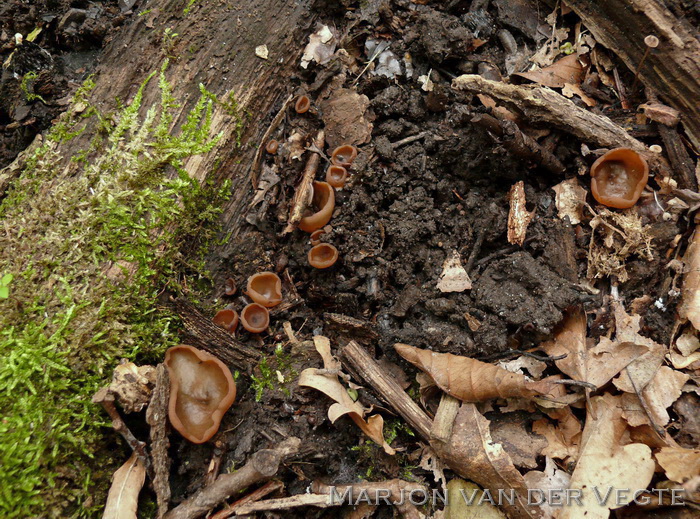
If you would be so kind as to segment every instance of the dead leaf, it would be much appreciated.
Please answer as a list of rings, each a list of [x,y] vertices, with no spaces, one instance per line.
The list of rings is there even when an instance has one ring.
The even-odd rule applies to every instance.
[[[683,259],[685,266],[684,270],[685,274],[682,290],[682,299],[678,309],[678,313],[682,319],[690,321],[696,330],[700,330],[700,233],[696,230],[690,242]]]
[[[684,369],[690,366],[694,363],[700,360],[700,352],[695,352],[686,357],[675,352],[671,351],[669,355],[672,365],[677,369]]]
[[[537,434],[544,436],[548,442],[548,446],[543,449],[541,453],[550,457],[563,460],[567,462],[577,459],[579,451],[582,431],[581,424],[569,407],[558,409],[551,409],[546,411],[549,417],[557,421],[557,425],[552,424],[550,421],[544,418],[533,423],[532,430]]]
[[[491,419],[490,432],[494,441],[502,445],[516,467],[535,469],[538,465],[538,458],[541,452],[547,445],[547,439],[529,430],[531,421],[528,414],[519,413],[515,415],[508,415],[496,414]]]
[[[322,102],[321,109],[326,135],[326,141],[331,149],[344,144],[360,145],[370,141],[373,127],[368,110],[369,104],[369,98],[350,89],[341,88],[334,91],[330,98]]]
[[[254,207],[263,200],[270,189],[280,182],[280,178],[277,174],[277,167],[276,163],[271,166],[264,164],[262,166],[262,172],[258,181],[258,186],[255,192],[255,195],[249,207]]]
[[[461,477],[473,481],[485,489],[484,501],[488,495],[494,500],[498,498],[499,490],[506,491],[508,496],[513,489],[513,505],[506,500],[501,502],[501,509],[510,517],[521,519],[541,517],[540,509],[527,505],[527,486],[522,476],[513,464],[511,459],[500,444],[494,442],[489,431],[489,421],[479,413],[474,404],[464,403],[460,407],[455,418],[450,439],[446,443],[435,441],[431,443],[440,458]]]
[[[138,497],[145,481],[146,471],[143,465],[135,453],[114,473],[111,487],[108,494],[103,517],[103,519],[137,519]]]
[[[571,478],[570,489],[580,490],[582,506],[572,506],[563,508],[559,519],[608,519],[611,510],[625,506],[632,498],[635,490],[644,489],[649,485],[654,473],[655,465],[649,446],[639,443],[630,443],[622,446],[621,439],[626,427],[617,399],[608,393],[590,400],[593,413],[589,413],[583,433],[580,456]],[[607,489],[633,489],[624,496],[616,497],[613,491],[604,499]]]
[[[269,55],[269,53],[268,49],[266,45],[260,45],[255,48],[255,55],[260,58],[263,59],[267,60]]]
[[[347,390],[341,383],[338,377],[339,369],[339,363],[330,353],[330,341],[325,337],[316,335],[313,339],[316,349],[323,359],[325,369],[307,368],[301,374],[298,381],[298,386],[310,387],[322,392],[335,401],[328,410],[328,417],[332,423],[342,416],[347,414],[365,434],[382,447],[387,454],[394,455],[395,451],[386,442],[383,435],[383,417],[378,414],[371,416],[365,421],[364,417],[368,411],[358,402],[353,401]]]
[[[486,499],[483,490],[477,485],[471,482],[458,478],[453,478],[447,485],[447,503],[445,507],[445,512],[444,519],[506,519],[506,516],[495,506]]]
[[[150,365],[138,366],[131,362],[123,362],[114,369],[112,382],[110,383],[109,390],[116,395],[118,401],[125,411],[129,413],[141,411],[149,403],[156,376],[156,368]]]
[[[553,460],[548,455],[545,459],[545,467],[544,471],[538,471],[534,470],[524,474],[524,479],[531,492],[531,497],[533,502],[543,502],[539,506],[543,509],[545,519],[549,519],[553,518],[556,510],[561,509],[564,505],[564,491],[569,488],[571,477],[566,471],[557,468]],[[558,502],[550,503],[550,495],[553,501],[558,500]]]
[[[575,225],[581,222],[583,218],[583,209],[586,201],[587,191],[581,186],[576,178],[563,181],[552,188],[555,192],[555,202],[558,212],[558,216],[561,220],[568,216],[571,224]]]
[[[443,264],[443,270],[436,287],[442,292],[462,292],[472,288],[472,283],[467,272],[462,265],[459,253],[453,249]]]
[[[287,144],[289,152],[289,161],[300,160],[303,155],[305,151],[304,138],[302,134],[298,131],[294,131],[287,139]]]
[[[593,107],[597,104],[596,100],[586,94],[585,93],[578,84],[566,83],[561,91],[562,95],[568,98],[572,98],[575,94],[589,107]]]
[[[508,371],[516,373],[520,373],[534,377],[539,379],[548,365],[544,362],[536,359],[530,356],[523,355],[510,361],[502,361],[498,362],[498,366]]]
[[[643,110],[646,117],[654,121],[670,127],[673,127],[677,125],[680,119],[680,112],[676,109],[660,103],[652,102],[642,104],[638,107]]]
[[[312,61],[322,64],[329,62],[335,51],[336,45],[336,39],[332,31],[327,25],[324,25],[309,36],[309,42],[305,48],[304,52],[301,59],[301,67],[306,69]]]
[[[641,336],[636,341],[633,334],[626,335],[622,327],[626,324],[632,326],[629,321],[623,320],[621,313],[617,327],[618,335],[614,341],[603,336],[597,346],[591,348],[587,348],[586,333],[587,328],[585,315],[582,309],[578,308],[567,313],[564,321],[555,333],[554,339],[541,345],[542,349],[550,356],[568,355],[563,359],[555,361],[555,365],[564,373],[573,379],[591,383],[598,387],[602,387],[632,362],[649,351],[648,339]],[[619,310],[624,314],[624,309]]]
[[[507,238],[509,243],[522,246],[526,238],[527,228],[534,216],[535,212],[529,212],[526,208],[526,201],[523,181],[519,181],[510,188],[509,195],[509,202],[510,208],[507,225]]]
[[[575,53],[558,60],[548,67],[538,69],[527,72],[513,74],[516,76],[522,77],[543,86],[554,88],[563,88],[567,83],[575,85],[580,84],[584,77],[584,68],[580,63],[578,55]]]
[[[479,402],[495,398],[521,397],[528,398],[551,393],[553,389],[553,384],[547,380],[537,381],[531,381],[521,374],[509,372],[499,367],[470,358],[444,353],[438,353],[413,347],[405,344],[398,343],[393,346],[399,355],[430,375],[437,385],[448,394],[466,402]]]
[[[696,335],[692,333],[686,332],[679,337],[676,341],[676,347],[684,356],[688,356],[700,348],[700,341]]]
[[[444,473],[446,467],[432,447],[425,445],[421,452],[421,457],[419,463],[419,467],[433,474],[434,481],[442,486],[443,492],[446,487],[446,479]]]
[[[640,392],[645,401],[655,424],[663,427],[669,422],[670,418],[666,409],[672,405],[681,395],[684,384],[689,380],[690,376],[666,366],[661,366],[650,383]],[[649,420],[636,394],[626,393],[621,396],[623,416],[631,427],[649,424]]]
[[[659,464],[664,470],[668,478],[673,481],[680,483],[697,476],[700,476],[700,449],[689,449],[678,447],[664,447],[656,454],[656,458]]]

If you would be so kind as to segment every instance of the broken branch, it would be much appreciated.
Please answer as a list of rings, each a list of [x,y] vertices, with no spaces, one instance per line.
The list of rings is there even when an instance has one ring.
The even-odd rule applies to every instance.
[[[311,154],[304,169],[302,178],[296,190],[293,200],[289,218],[283,234],[286,234],[293,231],[304,216],[304,213],[310,202],[312,191],[312,184],[320,162],[320,154],[312,149],[322,150],[325,142],[325,134],[323,130],[319,130],[311,146]]]

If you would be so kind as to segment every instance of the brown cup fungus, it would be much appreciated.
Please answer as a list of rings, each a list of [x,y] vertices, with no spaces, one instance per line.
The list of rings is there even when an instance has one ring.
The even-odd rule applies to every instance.
[[[222,417],[233,403],[236,395],[236,387],[229,368],[217,358],[210,354],[187,345],[181,345],[169,348],[165,356],[165,364],[168,371],[171,385],[168,410],[170,422],[181,435],[191,442],[200,444],[210,439],[218,430]]]
[[[338,258],[338,251],[333,245],[325,243],[321,243],[313,247],[312,247],[308,254],[308,260],[310,265],[316,268],[321,269],[328,268],[335,264]]]
[[[627,148],[617,148],[606,153],[594,162],[590,170],[591,180],[591,190],[594,198],[603,205],[619,209],[625,209],[633,206],[638,200],[648,180],[648,166],[645,160],[636,152]]]
[[[321,236],[326,233],[323,229],[319,229],[311,233],[310,238],[310,242],[312,246],[313,246],[317,245],[321,243]]]
[[[326,182],[330,184],[333,188],[341,188],[345,185],[347,178],[347,170],[342,166],[335,165],[331,165],[327,170],[326,175]]]
[[[280,278],[274,272],[262,272],[253,275],[248,280],[246,293],[254,302],[266,307],[273,307],[277,305],[282,301],[281,282]]]
[[[279,142],[273,139],[267,143],[265,149],[269,154],[273,154],[273,155],[277,153],[279,146]]]
[[[232,333],[234,332],[237,326],[239,321],[239,317],[237,312],[232,309],[227,308],[217,312],[213,319],[214,323]]]
[[[224,287],[224,291],[227,296],[231,296],[235,294],[236,292],[236,287],[235,280],[232,278],[228,278],[225,282]]]
[[[302,95],[298,97],[295,105],[295,109],[298,114],[302,114],[307,112],[311,106],[311,102],[307,95]]]
[[[311,233],[316,230],[321,228],[329,222],[332,216],[335,205],[335,194],[332,186],[326,182],[315,182],[313,184],[313,195],[311,205],[314,213],[301,219],[299,223],[299,228],[304,231]]]
[[[346,168],[350,167],[357,156],[357,148],[351,145],[341,145],[333,150],[331,157],[331,161],[333,165],[341,166]]]
[[[257,303],[251,303],[242,310],[240,318],[242,326],[248,331],[252,333],[260,333],[264,331],[268,328],[270,320],[269,319],[269,311],[263,306]]]

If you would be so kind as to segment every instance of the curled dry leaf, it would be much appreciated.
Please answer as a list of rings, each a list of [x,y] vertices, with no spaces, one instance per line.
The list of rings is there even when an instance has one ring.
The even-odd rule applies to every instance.
[[[505,514],[498,508],[489,502],[483,490],[477,485],[471,482],[458,478],[453,478],[447,485],[447,503],[445,507],[444,519],[506,519]]]
[[[678,309],[678,313],[682,319],[690,321],[696,330],[700,330],[700,232],[696,231],[692,238],[684,256],[683,261],[685,265],[685,276],[683,282],[681,303]]]
[[[443,263],[443,270],[436,287],[442,292],[462,292],[472,288],[472,283],[467,272],[462,265],[459,253],[454,249]]]
[[[466,402],[479,402],[495,398],[503,398],[516,397],[533,398],[540,395],[547,395],[552,393],[554,389],[554,384],[548,380],[536,381],[531,381],[521,374],[513,373],[499,367],[470,358],[444,353],[438,353],[413,347],[405,344],[398,343],[394,345],[398,354],[411,363],[428,374],[443,391],[452,396]]]
[[[567,461],[575,460],[578,456],[582,430],[581,424],[569,407],[559,409],[551,409],[546,411],[548,415],[557,422],[555,425],[545,418],[539,420],[533,423],[532,428],[533,432],[545,437],[549,445],[543,449],[541,453],[550,457]]]
[[[509,202],[510,208],[507,225],[507,238],[509,243],[522,246],[526,237],[527,228],[534,216],[535,212],[529,212],[526,208],[526,201],[523,181],[519,181],[510,188],[509,195]]]
[[[579,97],[588,107],[594,107],[597,103],[595,99],[585,94],[579,85],[577,84],[566,83],[562,91],[562,95],[568,98],[571,98],[575,95]]]
[[[654,423],[659,426],[664,426],[669,422],[670,418],[666,409],[672,405],[681,395],[683,386],[689,380],[690,376],[666,366],[661,366],[650,383],[641,391],[641,395],[646,403]],[[635,427],[649,423],[649,419],[641,404],[637,395],[632,393],[625,393],[621,397],[623,416],[631,427]]]
[[[313,388],[325,394],[335,401],[328,410],[328,416],[332,424],[343,415],[348,415],[365,434],[382,447],[387,454],[394,455],[395,451],[388,445],[383,436],[383,418],[378,414],[368,417],[366,422],[364,418],[367,412],[359,402],[353,401],[347,390],[341,383],[338,377],[340,364],[333,357],[330,351],[330,341],[325,336],[314,336],[314,343],[317,350],[323,359],[325,369],[321,370],[310,368],[303,371],[299,378],[298,385]]]
[[[322,64],[330,60],[335,51],[336,45],[336,40],[331,29],[326,25],[324,25],[309,36],[309,42],[305,48],[304,52],[301,59],[301,67],[306,69],[312,61]]]
[[[110,391],[115,394],[120,404],[128,413],[141,411],[147,405],[150,400],[153,387],[155,385],[156,371],[155,367],[149,365],[137,366],[131,362],[123,362],[115,368],[112,381],[109,387]]]
[[[575,53],[558,60],[551,65],[547,67],[527,72],[514,74],[515,76],[519,76],[544,86],[552,88],[562,88],[567,84],[579,85],[584,77],[584,69],[579,60],[579,56]]]
[[[331,97],[321,104],[322,117],[325,127],[326,139],[331,150],[343,144],[360,145],[370,141],[373,127],[368,109],[370,104],[369,98],[350,89],[341,88],[334,91]]]
[[[524,474],[524,479],[530,490],[533,501],[543,501],[541,506],[544,513],[543,519],[549,519],[554,517],[556,508],[562,508],[564,500],[559,499],[558,503],[551,504],[548,499],[551,495],[554,501],[558,496],[562,498],[565,489],[569,488],[571,477],[567,472],[558,469],[552,459],[548,455],[545,459],[545,467],[544,471],[538,471],[534,470]]]
[[[573,379],[590,383],[599,388],[608,382],[633,361],[649,351],[648,341],[654,342],[649,339],[639,336],[638,340],[630,340],[635,334],[625,334],[621,326],[639,324],[638,320],[633,322],[623,318],[626,314],[620,305],[616,312],[616,319],[618,335],[614,341],[604,336],[595,347],[588,349],[586,335],[587,328],[585,314],[582,309],[578,308],[568,312],[562,324],[555,333],[554,339],[541,345],[542,349],[550,356],[568,355],[565,358],[555,361],[555,365],[564,373]]]
[[[655,455],[659,464],[663,469],[670,480],[680,483],[695,477],[700,476],[700,449],[689,449],[678,447],[664,447]]]
[[[581,222],[583,217],[583,210],[587,194],[587,191],[581,186],[576,178],[571,178],[556,185],[552,188],[555,192],[555,204],[558,211],[558,216],[561,220],[568,216],[571,224],[575,225]]]
[[[145,481],[146,471],[143,465],[135,453],[114,473],[112,484],[109,491],[103,515],[103,519],[137,519],[138,496]]]
[[[652,102],[639,105],[639,109],[643,110],[646,117],[654,121],[670,127],[676,126],[680,119],[680,112],[674,108],[660,103]]]
[[[634,490],[647,488],[654,474],[655,465],[649,446],[639,443],[622,444],[621,439],[626,428],[618,399],[609,394],[591,399],[592,412],[588,415],[582,438],[580,457],[572,475],[570,488],[581,491],[581,506],[572,506],[563,508],[559,519],[608,519],[609,511],[626,505],[632,498]],[[602,499],[608,488],[617,489],[634,489],[625,496],[616,497],[610,494],[607,500]]]

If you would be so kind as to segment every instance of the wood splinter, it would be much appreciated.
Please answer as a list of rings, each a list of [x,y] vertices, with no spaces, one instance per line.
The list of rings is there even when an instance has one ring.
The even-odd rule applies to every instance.
[[[287,224],[282,235],[292,232],[303,217],[305,211],[311,202],[312,190],[313,181],[317,172],[320,161],[320,154],[313,149],[322,150],[325,142],[325,133],[320,129],[313,141],[311,148],[311,154],[304,169],[302,178],[297,188],[292,202],[292,206]]]

